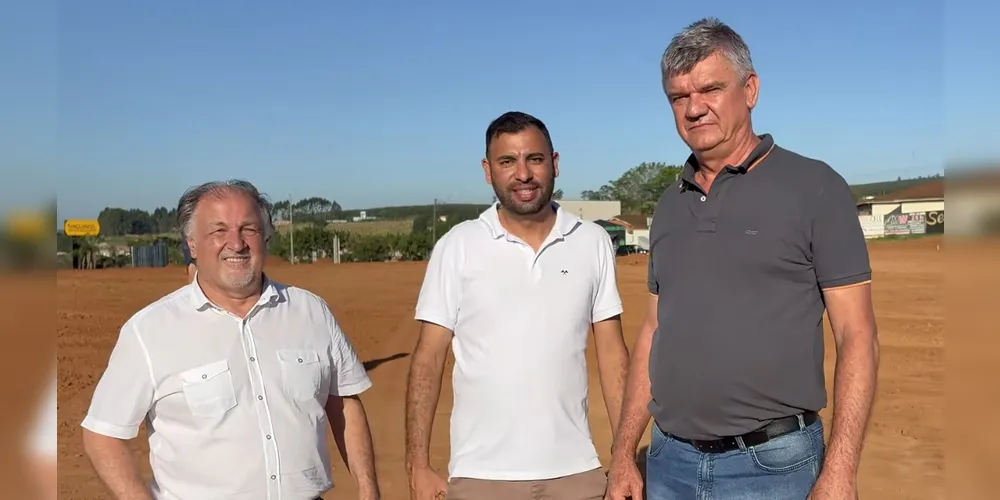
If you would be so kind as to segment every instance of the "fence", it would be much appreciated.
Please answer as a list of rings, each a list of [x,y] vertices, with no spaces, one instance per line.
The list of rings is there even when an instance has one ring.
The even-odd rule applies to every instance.
[[[158,241],[152,245],[139,247],[132,246],[130,249],[133,267],[164,267],[168,265],[169,261],[168,250],[166,244],[162,241]]]
[[[869,215],[859,216],[859,221],[866,239],[879,238],[887,236],[905,236],[929,234],[944,234],[944,210],[938,211],[906,213],[893,213],[875,216]]]

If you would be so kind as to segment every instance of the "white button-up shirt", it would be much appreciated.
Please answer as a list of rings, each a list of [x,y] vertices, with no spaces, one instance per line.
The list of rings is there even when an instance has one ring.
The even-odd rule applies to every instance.
[[[329,395],[346,396],[359,394],[372,385],[349,340],[344,335],[324,300],[308,291],[265,280],[264,294],[244,319],[211,304],[197,284],[189,284],[139,311],[124,324],[82,426],[96,433],[121,439],[135,438],[142,420],[146,421],[153,481],[152,489],[155,499],[302,500],[315,498],[332,487],[326,435],[329,426],[324,407]]]

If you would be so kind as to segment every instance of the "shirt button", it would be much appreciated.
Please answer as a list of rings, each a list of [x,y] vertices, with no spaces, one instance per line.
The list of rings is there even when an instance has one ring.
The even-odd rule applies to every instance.
[[[255,357],[251,357],[248,359],[252,362],[256,361],[255,360]]]
[[[298,363],[303,363],[303,359],[301,358],[299,358],[297,359]]]
[[[271,439],[271,435],[266,435],[266,439],[269,440]]]
[[[701,196],[700,200],[703,202],[706,201],[707,197],[705,196]]]
[[[258,395],[257,398],[258,400],[262,400],[263,398],[263,396],[262,395]]]
[[[276,479],[276,475],[273,475],[273,473],[270,477],[270,479],[274,480]]]

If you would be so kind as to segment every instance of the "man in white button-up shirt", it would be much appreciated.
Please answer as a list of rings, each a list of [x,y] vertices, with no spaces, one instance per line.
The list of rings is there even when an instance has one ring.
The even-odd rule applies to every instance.
[[[307,291],[273,282],[263,274],[267,239],[273,230],[265,199],[254,186],[241,180],[201,185],[182,196],[178,209],[181,230],[199,264],[195,281],[145,307],[124,324],[83,423],[84,447],[100,477],[117,499],[236,500],[313,500],[332,487],[325,429],[330,427],[364,499],[378,498],[370,429],[359,394],[372,386],[365,370],[324,300]],[[141,422],[146,422],[153,479],[151,487],[141,479],[126,442],[137,435]]]
[[[593,330],[601,383],[612,430],[617,425],[628,356],[621,330],[622,301],[617,290],[614,252],[608,232],[596,224],[581,219],[550,202],[559,162],[544,124],[528,114],[513,112],[498,117],[487,129],[483,170],[499,201],[476,220],[460,223],[443,236],[433,250],[416,307],[416,319],[422,322],[419,339],[412,357],[406,406],[407,464],[411,480],[411,499],[430,500],[445,491],[449,500],[599,500],[605,495],[606,480],[589,430],[586,349],[589,331]],[[429,443],[448,345],[454,350],[454,405],[451,421],[451,452],[448,484],[429,467]]]

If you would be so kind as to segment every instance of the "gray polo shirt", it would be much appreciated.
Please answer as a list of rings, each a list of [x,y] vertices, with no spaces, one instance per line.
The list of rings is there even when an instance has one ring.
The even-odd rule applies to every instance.
[[[649,408],[661,430],[686,439],[710,439],[738,435],[760,428],[775,419],[825,407],[823,323],[824,303],[821,290],[870,282],[871,272],[866,245],[848,183],[828,165],[776,146],[770,135],[762,135],[762,141],[742,165],[723,168],[707,193],[693,180],[697,161],[690,157],[679,180],[666,189],[658,202],[651,227],[648,290],[658,297],[658,329],[653,338],[650,359],[651,402]]]

